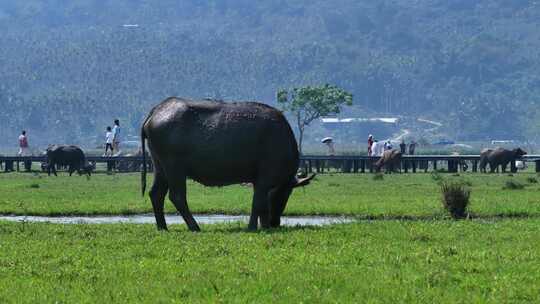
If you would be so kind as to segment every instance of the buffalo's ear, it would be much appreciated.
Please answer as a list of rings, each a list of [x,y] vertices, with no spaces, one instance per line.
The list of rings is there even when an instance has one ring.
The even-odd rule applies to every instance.
[[[308,185],[312,179],[316,176],[316,174],[312,174],[311,176],[304,178],[299,179],[295,179],[295,183],[293,184],[293,188],[297,187],[304,186]]]

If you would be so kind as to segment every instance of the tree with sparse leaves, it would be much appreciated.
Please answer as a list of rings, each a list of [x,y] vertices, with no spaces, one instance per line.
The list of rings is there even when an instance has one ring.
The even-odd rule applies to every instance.
[[[352,94],[336,86],[326,84],[321,86],[309,86],[298,88],[294,88],[290,90],[283,89],[278,91],[277,96],[277,101],[280,105],[282,110],[286,112],[290,112],[295,118],[299,133],[298,146],[300,153],[302,153],[302,145],[305,128],[313,121],[323,116],[340,113],[342,105],[351,106],[353,97]]]

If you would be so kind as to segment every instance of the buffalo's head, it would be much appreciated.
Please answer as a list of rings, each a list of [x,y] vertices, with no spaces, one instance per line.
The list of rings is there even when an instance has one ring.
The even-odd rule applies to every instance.
[[[271,209],[270,212],[270,223],[271,227],[280,227],[280,218],[285,208],[291,193],[294,188],[308,185],[311,181],[317,174],[313,174],[310,176],[302,178],[294,177],[290,183],[283,186],[277,187],[273,189],[269,192],[269,197]]]
[[[95,170],[96,166],[95,162],[88,162],[84,164],[82,168],[82,171],[89,176],[91,176],[91,173]]]
[[[47,148],[43,153],[43,155],[49,156],[50,154],[58,148],[58,145],[50,144],[50,146],[49,144]]]
[[[520,148],[519,147],[513,150],[514,155],[516,158],[520,158],[528,153],[526,152]]]

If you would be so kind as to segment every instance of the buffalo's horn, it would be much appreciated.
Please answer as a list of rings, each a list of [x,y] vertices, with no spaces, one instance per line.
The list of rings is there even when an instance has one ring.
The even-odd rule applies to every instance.
[[[295,185],[294,183],[293,188],[296,187],[305,186],[309,184],[312,179],[317,175],[315,173],[310,176],[303,178],[300,179],[296,178],[295,181]]]

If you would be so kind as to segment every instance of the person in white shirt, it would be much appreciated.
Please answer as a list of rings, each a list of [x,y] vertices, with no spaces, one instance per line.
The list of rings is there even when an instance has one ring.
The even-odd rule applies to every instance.
[[[120,153],[121,132],[119,120],[115,118],[114,122],[114,126],[112,131],[113,135],[113,148],[115,152],[116,150],[116,155],[119,155]]]
[[[109,125],[106,129],[106,139],[105,156],[112,156],[113,154],[114,149],[113,148],[113,135],[112,130],[110,126]],[[110,149],[110,154],[109,152]]]
[[[384,149],[384,144],[379,142],[376,140],[375,140],[372,146],[372,156],[376,156],[379,157],[383,155]]]

